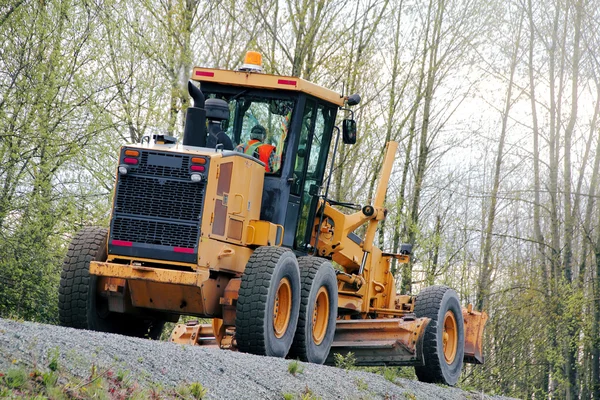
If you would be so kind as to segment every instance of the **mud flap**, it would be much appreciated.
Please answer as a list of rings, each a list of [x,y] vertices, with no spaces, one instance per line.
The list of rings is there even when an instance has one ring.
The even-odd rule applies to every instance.
[[[464,363],[483,364],[484,360],[483,353],[483,331],[488,318],[488,315],[484,312],[473,311],[472,303],[465,308],[462,308],[465,332]]]

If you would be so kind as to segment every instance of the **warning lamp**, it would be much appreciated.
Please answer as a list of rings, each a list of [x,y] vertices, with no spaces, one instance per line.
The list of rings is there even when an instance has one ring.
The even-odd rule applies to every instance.
[[[237,70],[245,72],[263,72],[262,63],[262,56],[260,53],[253,51],[248,51],[245,56],[243,65]]]

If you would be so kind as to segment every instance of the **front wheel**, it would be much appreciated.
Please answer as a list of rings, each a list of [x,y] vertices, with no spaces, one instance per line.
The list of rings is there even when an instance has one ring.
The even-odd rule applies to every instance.
[[[75,236],[70,243],[67,255],[63,263],[59,288],[59,321],[61,325],[75,328],[122,334],[130,336],[158,339],[164,326],[164,321],[156,318],[145,318],[109,312],[107,299],[101,296],[97,289],[98,277],[89,273],[90,261],[105,261],[107,256],[106,248],[107,244],[108,232],[105,227],[83,227]]]
[[[415,367],[415,371],[419,380],[425,382],[446,384],[452,386],[458,382],[462,369],[464,353],[464,323],[460,303],[456,292],[451,288],[444,286],[431,286],[422,290],[416,298],[414,312],[419,319],[425,317],[431,319],[425,330],[423,345],[424,366]]]
[[[297,260],[293,252],[284,248],[265,246],[256,249],[249,260],[242,276],[236,308],[236,337],[237,345],[240,351],[260,355],[279,357],[285,357],[288,352],[293,341],[298,319],[300,304],[300,278]]]
[[[296,332],[289,358],[298,358],[303,361],[319,364],[323,364],[328,357],[335,334],[338,302],[337,279],[331,263],[327,260],[316,257],[307,256],[299,258],[302,286],[300,313]]]

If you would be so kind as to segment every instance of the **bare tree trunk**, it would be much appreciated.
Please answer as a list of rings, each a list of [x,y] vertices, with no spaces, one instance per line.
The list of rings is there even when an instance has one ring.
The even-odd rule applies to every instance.
[[[513,103],[512,92],[515,72],[518,62],[518,57],[520,49],[521,33],[523,24],[524,14],[521,14],[518,25],[515,47],[511,56],[510,73],[502,118],[502,123],[496,158],[494,174],[490,196],[490,203],[487,216],[483,252],[483,259],[480,271],[476,295],[476,304],[479,310],[483,310],[487,305],[493,269],[491,258],[494,224],[496,215],[497,199],[501,176],[502,161],[507,130],[507,125],[510,111]]]

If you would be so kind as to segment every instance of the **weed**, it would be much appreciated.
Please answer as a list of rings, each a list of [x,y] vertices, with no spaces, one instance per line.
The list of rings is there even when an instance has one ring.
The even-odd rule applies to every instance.
[[[348,352],[345,356],[341,354],[337,353],[334,354],[334,359],[335,365],[336,367],[349,370],[354,368],[356,363],[356,358],[352,352]]]
[[[288,365],[288,372],[293,375],[296,376],[296,374],[302,374],[304,368],[300,365],[298,360],[293,360],[295,361],[291,361]]]
[[[385,379],[393,383],[395,383],[397,376],[397,374],[394,368],[392,368],[384,367],[383,371],[383,375]]]
[[[45,387],[50,388],[56,386],[58,379],[58,374],[53,371],[49,371],[51,372],[46,372],[42,374],[42,381]]]
[[[194,399],[202,399],[207,393],[207,389],[203,387],[203,385],[197,382],[195,382],[190,385],[190,392]]]
[[[118,382],[127,384],[129,373],[128,371],[119,369],[117,372],[115,380],[116,379]]]
[[[308,385],[305,385],[305,389],[304,390],[301,394],[300,396],[301,400],[320,400],[320,397],[314,395],[314,394],[310,388],[309,389]]]
[[[54,400],[65,400],[68,398],[67,397],[63,391],[63,389],[59,387],[51,387],[46,389],[46,393],[49,399]]]
[[[48,368],[52,371],[57,371],[59,367],[58,361],[60,353],[58,347],[54,347],[56,348],[51,349],[48,354],[49,361]]]
[[[416,400],[417,398],[415,394],[406,392],[407,393],[404,393],[405,398],[408,400]]]
[[[367,391],[368,389],[368,384],[361,378],[355,378],[355,383],[357,387],[360,391]]]
[[[283,393],[283,396],[284,400],[294,400],[295,396],[293,393]]]
[[[13,368],[9,369],[5,377],[6,385],[11,389],[20,389],[24,388],[24,387],[27,382],[28,376],[26,370],[23,368]]]

